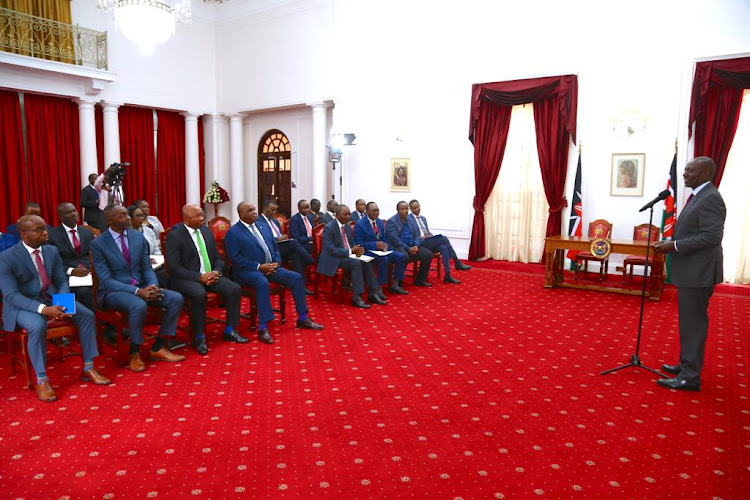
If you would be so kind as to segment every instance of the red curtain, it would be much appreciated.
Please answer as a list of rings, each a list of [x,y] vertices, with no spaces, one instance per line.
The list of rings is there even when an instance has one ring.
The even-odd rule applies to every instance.
[[[205,159],[204,134],[203,115],[198,118],[198,150],[199,160],[200,182],[200,205],[204,206],[202,201],[206,190],[205,185],[206,185],[205,178]]]
[[[15,223],[22,213],[23,204],[27,201],[27,186],[22,129],[21,111],[18,92],[0,90],[0,123],[2,123],[2,134],[0,134],[0,176],[3,180],[5,194],[0,200],[0,231],[4,232],[7,225]]]
[[[30,94],[25,94],[24,107],[26,123],[27,167],[31,200],[40,203],[42,216],[48,224],[57,225],[59,221],[56,212],[57,204],[64,201],[78,204],[80,192],[80,168],[79,113],[77,105],[68,99]]]
[[[485,256],[484,207],[498,176],[507,137],[510,113],[510,108],[506,109],[508,124],[502,133],[503,126],[483,122],[493,117],[487,108],[504,107],[534,102],[537,139],[543,182],[550,209],[546,234],[550,236],[561,234],[562,209],[566,204],[563,193],[567,169],[569,138],[576,139],[577,101],[577,78],[574,74],[563,76],[472,85],[469,138],[475,146],[475,185],[476,193],[473,204],[475,212],[469,254],[470,260]],[[503,113],[496,113],[495,120],[506,120]]]
[[[186,184],[185,163],[186,159],[185,132],[185,118],[177,112],[157,110],[157,120],[158,124],[157,141],[158,146],[157,155],[157,175],[158,217],[167,228],[181,221],[181,211],[186,201]]]
[[[717,163],[717,171],[713,181],[715,185],[719,186],[737,127],[741,106],[743,90],[750,87],[750,57],[728,60],[712,61],[697,63],[694,78],[688,127],[692,136],[692,125],[695,124],[694,156],[709,156]]]
[[[119,109],[118,115],[120,143],[120,162],[127,162],[131,164],[124,178],[123,185],[126,205],[138,199],[143,199],[154,205],[155,183],[155,155],[153,110],[129,106],[124,106]]]

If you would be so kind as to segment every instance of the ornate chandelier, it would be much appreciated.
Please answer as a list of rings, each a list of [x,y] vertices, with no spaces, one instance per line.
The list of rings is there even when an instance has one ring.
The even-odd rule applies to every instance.
[[[191,7],[190,0],[98,0],[98,5],[100,9],[106,12],[114,10],[115,21],[118,28],[127,39],[135,43],[143,55],[150,55],[156,46],[165,42],[174,34],[176,21],[189,23],[191,19]]]

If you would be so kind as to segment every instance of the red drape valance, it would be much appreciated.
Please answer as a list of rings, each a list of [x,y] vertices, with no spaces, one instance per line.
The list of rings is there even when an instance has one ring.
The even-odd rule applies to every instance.
[[[21,112],[19,94],[15,92],[0,90],[0,123],[2,123],[2,134],[0,134],[0,177],[3,181],[5,195],[0,198],[0,231],[4,232],[7,225],[14,224],[23,211],[23,205],[27,200],[27,188],[21,120]]]
[[[547,236],[561,234],[562,210],[565,205],[564,188],[567,169],[568,150],[570,138],[576,142],[577,96],[577,76],[573,75],[562,76],[472,85],[469,138],[474,145],[475,194],[473,205],[475,211],[469,253],[470,260],[485,256],[485,238],[484,207],[497,179],[507,140],[512,105],[534,103],[535,126],[543,184],[550,209],[546,232]]]
[[[741,106],[743,90],[750,87],[750,57],[726,60],[701,62],[696,64],[692,93],[688,127],[690,137],[693,132],[693,124],[695,124],[694,156],[709,156],[717,163],[717,171],[713,182],[718,186],[721,180],[728,155],[737,128]]]

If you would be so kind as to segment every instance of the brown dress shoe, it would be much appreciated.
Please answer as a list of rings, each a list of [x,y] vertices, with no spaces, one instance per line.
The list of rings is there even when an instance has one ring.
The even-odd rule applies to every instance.
[[[112,384],[110,380],[99,373],[95,368],[91,368],[90,370],[82,372],[81,377],[82,380],[88,382],[92,382],[96,385],[107,385]]]
[[[57,400],[57,397],[49,382],[50,381],[46,381],[36,385],[36,392],[38,396],[39,400],[46,402],[53,402]]]
[[[130,354],[129,363],[129,370],[136,372],[141,372],[145,370],[145,365],[141,358],[139,353]]]
[[[168,350],[164,346],[161,349],[155,352],[150,350],[150,355],[152,360],[156,361],[179,362],[183,361],[187,358],[183,355],[179,355],[175,354]]]

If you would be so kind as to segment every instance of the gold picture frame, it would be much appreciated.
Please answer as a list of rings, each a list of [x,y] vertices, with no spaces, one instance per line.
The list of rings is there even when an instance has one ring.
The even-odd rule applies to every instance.
[[[391,182],[391,191],[402,192],[410,192],[410,176],[411,172],[410,165],[410,158],[390,158],[390,167],[389,171]]]
[[[610,194],[613,196],[631,196],[638,197],[643,196],[645,165],[645,153],[619,153],[617,154],[612,154],[611,177],[611,190]]]

